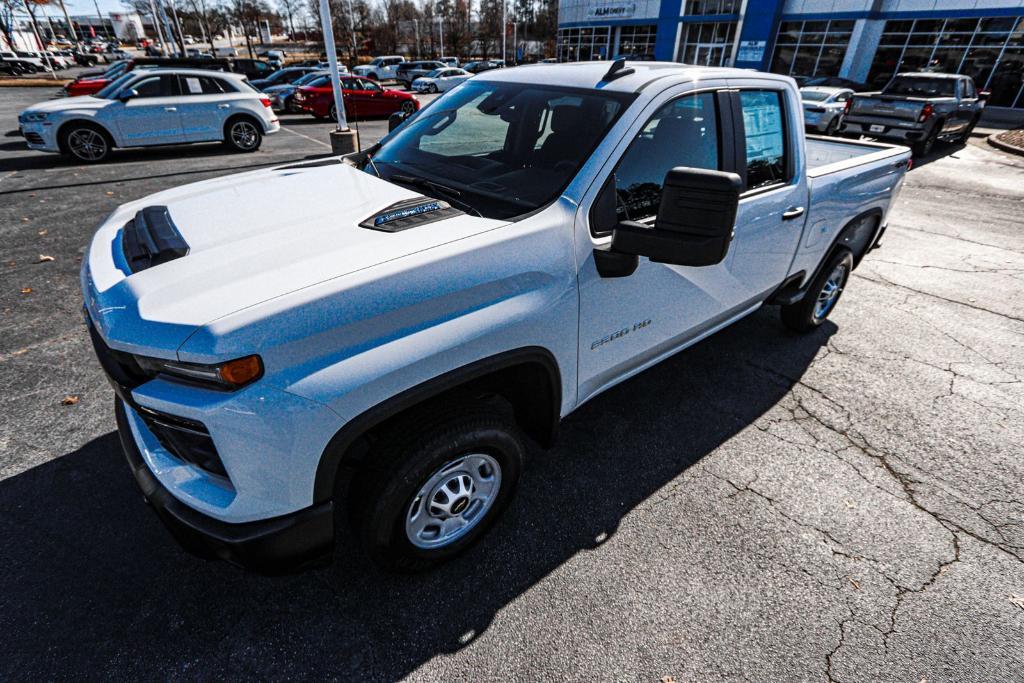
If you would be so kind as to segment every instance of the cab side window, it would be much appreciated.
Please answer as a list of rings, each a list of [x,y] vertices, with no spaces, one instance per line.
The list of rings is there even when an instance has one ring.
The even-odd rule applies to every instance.
[[[743,90],[739,94],[745,137],[747,190],[752,190],[788,182],[789,154],[785,124],[785,119],[781,92],[775,91]]]
[[[174,88],[172,84],[175,78],[175,76],[154,76],[149,78],[145,78],[133,84],[129,87],[137,92],[136,98],[146,98],[168,96],[174,94]]]
[[[681,97],[662,106],[643,127],[623,156],[614,172],[616,192],[616,212],[618,220],[644,220],[655,216],[659,207],[664,179],[669,170],[679,166],[704,169],[721,170],[721,160],[718,115],[713,92]]]

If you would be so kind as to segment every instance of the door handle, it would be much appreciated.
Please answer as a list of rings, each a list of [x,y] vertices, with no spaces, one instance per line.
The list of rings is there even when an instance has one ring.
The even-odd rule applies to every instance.
[[[799,217],[803,215],[805,211],[805,207],[801,206],[796,206],[787,208],[782,214],[782,220],[791,220]]]
[[[231,105],[229,104],[219,104],[218,107],[220,109],[226,109],[230,108]]]
[[[164,111],[171,112],[176,112],[178,108],[174,107],[166,107],[165,106]]]

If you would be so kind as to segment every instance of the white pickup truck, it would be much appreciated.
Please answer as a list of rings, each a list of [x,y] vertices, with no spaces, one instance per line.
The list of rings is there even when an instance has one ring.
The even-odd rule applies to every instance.
[[[476,541],[510,501],[523,465],[527,440],[550,445],[560,419],[594,396],[764,306],[779,303],[786,326],[811,331],[828,317],[859,261],[877,244],[908,166],[909,149],[889,145],[804,137],[800,96],[792,79],[757,72],[648,62],[535,66],[489,71],[448,92],[364,153],[281,166],[175,188],[119,207],[99,226],[80,271],[86,319],[100,361],[115,387],[117,424],[134,476],[155,510],[188,550],[267,571],[279,571],[330,558],[337,524],[352,524],[371,556],[385,568],[416,571],[450,557]]]

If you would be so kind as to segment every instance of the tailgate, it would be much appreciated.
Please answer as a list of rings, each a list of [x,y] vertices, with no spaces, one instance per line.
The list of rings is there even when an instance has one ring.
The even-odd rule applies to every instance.
[[[848,113],[851,116],[871,116],[910,121],[917,121],[927,100],[919,99],[895,99],[882,96],[855,96]]]

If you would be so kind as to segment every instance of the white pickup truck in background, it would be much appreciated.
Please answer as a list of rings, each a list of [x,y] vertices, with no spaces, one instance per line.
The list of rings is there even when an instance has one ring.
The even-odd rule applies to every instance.
[[[855,266],[876,246],[909,164],[910,150],[890,145],[804,137],[800,96],[792,79],[753,71],[621,62],[544,65],[489,71],[446,93],[364,153],[227,176],[167,191],[121,206],[99,227],[83,264],[82,283],[88,325],[101,363],[115,385],[118,428],[136,481],[177,539],[192,551],[272,572],[331,557],[337,520],[353,526],[372,557],[387,569],[420,570],[458,553],[479,538],[510,500],[523,465],[527,439],[550,445],[560,419],[590,398],[767,304],[780,304],[783,323],[797,331],[815,330],[833,310]]]

